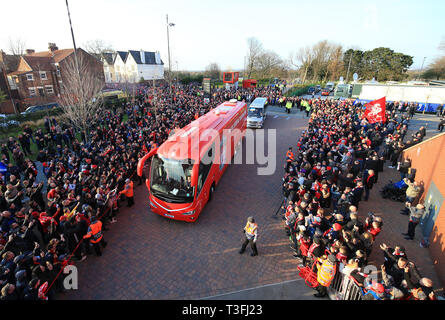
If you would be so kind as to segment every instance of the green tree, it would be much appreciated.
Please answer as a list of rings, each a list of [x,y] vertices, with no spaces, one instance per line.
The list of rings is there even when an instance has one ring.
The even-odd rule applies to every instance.
[[[363,52],[359,50],[353,50],[351,49],[345,52],[344,61],[345,70],[348,69],[351,53],[353,57],[351,61],[350,74],[357,72],[362,78],[367,79],[376,78],[377,81],[385,81],[392,80],[399,81],[404,80],[407,76],[407,72],[409,68],[413,63],[413,57],[402,53],[395,52],[389,48],[380,47],[375,49]]]

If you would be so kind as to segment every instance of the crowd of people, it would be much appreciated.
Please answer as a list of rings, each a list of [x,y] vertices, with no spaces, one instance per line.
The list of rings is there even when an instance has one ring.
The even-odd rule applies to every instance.
[[[78,130],[68,123],[60,123],[54,118],[46,117],[43,129],[34,130],[27,126],[17,138],[11,137],[1,146],[2,162],[8,170],[0,174],[0,254],[2,258],[0,266],[1,300],[22,300],[53,299],[57,293],[64,291],[62,270],[66,265],[85,260],[93,251],[100,256],[107,243],[103,237],[102,228],[105,232],[111,224],[117,222],[117,214],[123,198],[127,198],[129,206],[133,205],[133,181],[141,185],[142,179],[135,174],[138,160],[150,150],[163,143],[173,130],[183,127],[201,115],[225,101],[232,99],[251,101],[256,97],[265,96],[273,103],[282,96],[280,88],[262,87],[251,89],[215,89],[209,102],[203,101],[204,93],[197,85],[175,86],[172,90],[165,84],[154,87],[138,85],[137,95],[124,104],[106,111],[105,116],[92,118],[89,133]],[[37,149],[38,154],[33,154],[32,149]]]
[[[311,117],[309,126],[298,143],[298,155],[289,150],[283,189],[286,199],[286,230],[292,240],[295,255],[301,257],[304,263],[310,265],[327,253],[327,261],[343,262],[347,266],[355,266],[356,275],[367,264],[373,242],[383,228],[382,218],[372,214],[362,223],[358,216],[359,202],[367,200],[385,161],[390,160],[395,167],[403,149],[421,141],[426,132],[422,129],[405,142],[409,116],[395,113],[397,108],[389,109],[389,121],[383,125],[370,125],[359,118],[361,106],[346,102],[314,100],[307,101],[298,97],[286,98],[278,87],[263,87],[248,89],[214,89],[208,102],[197,85],[175,86],[172,90],[165,84],[155,87],[139,85],[135,96],[121,106],[107,110],[105,116],[92,119],[88,133],[78,130],[69,123],[59,122],[54,118],[46,118],[43,128],[35,130],[27,126],[17,138],[11,137],[1,147],[2,164],[8,169],[0,174],[0,255],[0,284],[2,300],[24,300],[53,299],[57,293],[64,291],[62,270],[66,265],[85,260],[94,251],[99,257],[107,244],[101,232],[117,221],[117,215],[123,199],[127,199],[128,207],[133,205],[133,181],[142,185],[142,179],[135,174],[138,160],[150,150],[162,144],[174,130],[181,128],[225,101],[235,99],[250,102],[257,97],[267,97],[269,104],[283,106],[290,103]],[[384,248],[390,262],[397,250]],[[393,276],[391,268],[398,263],[385,267],[388,274]],[[421,282],[412,280],[410,285],[415,286]],[[318,296],[324,295],[325,291],[321,288]]]
[[[283,219],[286,233],[290,240],[295,257],[301,259],[302,268],[310,268],[317,276],[316,297],[323,297],[327,295],[327,290],[341,266],[342,272],[351,277],[362,290],[364,299],[403,299],[413,295],[420,299],[434,299],[431,280],[421,277],[413,262],[409,261],[402,247],[390,248],[384,244],[380,247],[385,256],[385,264],[381,267],[382,281],[370,282],[363,269],[368,265],[374,242],[384,228],[383,218],[371,212],[365,214],[366,219],[360,218],[359,211],[362,201],[377,200],[372,190],[385,166],[385,162],[389,160],[392,167],[400,164],[403,149],[421,142],[425,134],[425,128],[421,128],[406,141],[410,114],[396,114],[399,108],[387,103],[387,120],[383,123],[370,124],[364,116],[364,109],[362,103],[355,103],[351,100],[314,99],[308,100],[297,98],[292,103],[302,111],[306,111],[310,118],[307,130],[303,131],[296,145],[290,147],[286,154],[285,172],[283,179]],[[412,238],[415,225],[410,223],[407,235]],[[411,216],[419,217],[419,212],[415,212],[414,208],[409,208]],[[406,183],[414,184],[413,177],[409,180],[405,177]],[[407,202],[412,203],[413,199],[407,197]]]

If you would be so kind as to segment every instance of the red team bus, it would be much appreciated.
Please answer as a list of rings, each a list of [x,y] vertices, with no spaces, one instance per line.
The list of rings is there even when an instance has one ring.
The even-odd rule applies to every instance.
[[[176,132],[158,148],[152,150],[138,161],[137,174],[142,177],[144,167],[148,169],[146,183],[149,193],[149,201],[151,210],[156,213],[167,218],[192,222],[196,220],[206,204],[210,200],[217,185],[235,153],[235,151],[245,134],[247,119],[247,103],[231,100],[220,105]]]

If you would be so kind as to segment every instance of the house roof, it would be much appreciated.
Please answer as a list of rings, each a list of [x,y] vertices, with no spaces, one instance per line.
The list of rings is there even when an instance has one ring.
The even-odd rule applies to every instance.
[[[17,70],[20,60],[20,56],[11,55],[4,53],[1,49],[0,52],[0,70],[2,70],[3,66],[3,62],[4,64],[6,73],[11,72]]]
[[[142,63],[141,56],[141,51],[139,50],[130,50],[128,51],[116,51],[116,52],[121,58],[124,63],[125,63],[129,55],[131,55],[137,64],[143,64],[156,65],[156,54],[155,52],[151,52],[143,51],[145,59],[145,63]],[[162,60],[161,61],[160,65],[164,64]]]
[[[40,71],[51,70],[53,69],[51,65],[52,61],[52,57],[38,56],[31,56],[26,55],[22,56],[22,58],[27,64],[31,69],[31,70],[27,68],[22,68],[21,64],[20,63],[19,68],[17,71],[37,71],[42,70]]]
[[[31,57],[44,57],[53,58],[55,63],[57,63],[61,61],[70,55],[74,52],[74,49],[59,49],[61,50],[56,50],[51,52],[48,50],[49,51],[36,52],[29,54],[28,54],[24,56]]]
[[[103,52],[102,55],[103,59],[110,65],[113,64],[114,60],[115,54],[111,52]]]
[[[128,52],[126,51],[116,51],[117,54],[116,57],[118,54],[124,63],[126,62],[127,55],[128,57]]]
[[[13,76],[20,75],[28,73],[27,71],[16,71],[6,74],[9,76]]]

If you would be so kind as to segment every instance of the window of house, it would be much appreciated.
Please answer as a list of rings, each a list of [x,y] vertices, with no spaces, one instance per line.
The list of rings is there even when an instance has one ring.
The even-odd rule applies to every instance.
[[[47,94],[54,94],[53,86],[51,85],[47,85],[49,86],[45,86],[45,90]]]
[[[47,76],[45,71],[40,71],[42,72],[39,72],[41,80],[47,80]]]
[[[26,74],[26,77],[28,81],[33,81],[34,79],[33,78],[33,74],[32,73],[30,74]]]
[[[33,87],[29,87],[31,88],[27,88],[29,89],[29,93],[31,97],[36,95],[36,89]]]

